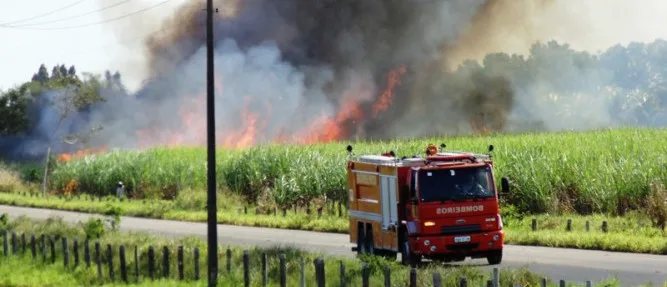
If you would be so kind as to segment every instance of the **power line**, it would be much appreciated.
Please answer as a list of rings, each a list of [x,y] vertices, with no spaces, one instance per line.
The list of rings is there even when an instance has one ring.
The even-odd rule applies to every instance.
[[[97,22],[71,26],[61,27],[44,28],[36,27],[34,28],[24,27],[0,26],[0,27],[5,28],[21,29],[36,30],[64,30],[68,29],[83,28],[103,24],[126,18],[158,7],[164,5],[172,0],[165,0],[155,5],[138,10],[127,14]]]
[[[3,26],[12,24],[19,23],[31,20],[50,15],[55,13],[66,9],[72,7],[81,3],[86,0],[80,0],[78,1],[70,4],[52,11],[42,14],[28,18],[23,19],[9,22],[0,23],[0,26]]]
[[[37,26],[54,23],[65,21],[69,20],[83,17],[92,14],[106,10],[126,3],[131,1],[133,0],[124,0],[108,6],[92,11],[72,16],[65,18],[58,19],[50,21],[34,23],[33,24],[17,25],[8,25],[11,27],[15,28],[19,28]],[[3,24],[3,26],[7,26],[5,25]],[[86,0],[81,0],[84,1]]]

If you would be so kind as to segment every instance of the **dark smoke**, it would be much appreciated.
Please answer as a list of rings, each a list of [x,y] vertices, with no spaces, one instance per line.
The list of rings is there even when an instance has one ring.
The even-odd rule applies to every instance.
[[[365,121],[349,126],[354,130],[346,131],[348,136],[360,133],[368,137],[388,137],[397,136],[396,131],[388,130],[411,109],[423,102],[423,98],[440,97],[439,91],[428,90],[439,82],[447,75],[442,70],[446,56],[442,54],[443,49],[453,45],[471,18],[485,11],[484,1],[472,1],[336,0],[299,1],[246,0],[242,1],[217,1],[215,6],[237,12],[232,16],[220,16],[215,19],[216,42],[221,43],[233,39],[242,51],[266,43],[275,43],[282,59],[304,75],[304,84],[308,87],[318,85],[316,95],[302,94],[298,97],[311,109],[323,109],[320,94],[325,94],[327,105],[337,110],[351,89],[350,85],[368,85],[366,92],[350,95],[363,102],[362,109],[365,115],[370,114],[371,105],[387,85],[385,77],[390,70],[404,64],[408,66],[408,73],[401,78],[402,84],[395,94],[393,107],[376,120],[366,116]],[[194,57],[205,42],[204,15],[198,2],[194,2],[180,9],[165,23],[160,32],[147,40],[150,63],[150,74],[156,76],[171,75]],[[484,101],[491,114],[497,105],[492,102],[495,97],[486,94],[490,88],[485,88],[470,91],[474,98]],[[461,106],[468,111],[463,115],[466,119],[479,112],[468,100]],[[512,93],[509,88],[500,93],[506,98],[500,99],[501,108],[507,108],[506,101],[511,101]],[[430,66],[434,66],[438,73],[432,75]],[[350,83],[363,78],[367,83]],[[425,76],[430,78],[425,81],[418,79]]]
[[[320,124],[309,130],[322,116],[334,121],[340,113],[349,112],[350,103],[359,103],[361,116],[347,114],[346,121],[336,122],[344,129],[336,138],[393,138],[432,135],[438,133],[465,133],[480,125],[492,131],[580,129],[612,126],[619,117],[614,117],[627,103],[611,100],[604,91],[605,87],[616,83],[598,69],[579,63],[562,63],[563,55],[550,50],[528,61],[517,55],[491,54],[481,60],[478,56],[499,51],[503,43],[514,43],[526,49],[543,31],[529,24],[554,4],[552,0],[438,0],[220,0],[214,2],[219,11],[215,17],[216,120],[220,139],[232,135],[230,144],[243,143],[247,134],[255,134],[252,143],[268,142],[288,135],[297,138],[324,131],[325,126]],[[205,17],[203,1],[190,1],[179,8],[153,33],[146,38],[148,79],[136,93],[129,95],[117,90],[103,92],[106,101],[94,105],[64,125],[62,133],[98,125],[105,128],[92,139],[90,146],[131,147],[169,143],[201,145],[205,140]],[[0,139],[0,146],[5,154],[46,151],[45,135],[52,132],[51,127],[35,128],[27,137]],[[387,73],[403,64],[406,68],[388,109],[374,117],[371,109],[387,86]],[[142,30],[142,23],[136,22],[115,32],[131,33]],[[45,109],[38,122],[50,122],[52,118]],[[558,101],[546,101],[553,92],[560,97]],[[634,90],[629,84],[620,93]],[[653,123],[667,122],[664,118],[656,118]],[[604,65],[613,67],[613,58]],[[256,130],[241,130],[252,125]],[[558,91],[554,86],[564,87],[565,91]],[[474,57],[478,62],[463,61]],[[60,144],[59,151],[69,146]],[[568,22],[568,16],[558,20]]]

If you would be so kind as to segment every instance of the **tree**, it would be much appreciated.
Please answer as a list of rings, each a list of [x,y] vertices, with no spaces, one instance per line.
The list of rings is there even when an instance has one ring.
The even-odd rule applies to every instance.
[[[73,78],[76,77],[77,77],[76,72],[75,66],[73,64],[69,69],[67,75],[68,73],[68,76]]]
[[[46,83],[49,79],[49,75],[47,70],[45,64],[41,64],[39,68],[37,73],[33,75],[32,80],[38,82],[42,84]]]
[[[18,134],[26,130],[29,124],[27,116],[24,112],[30,100],[28,86],[25,84],[17,88],[11,89],[4,93],[0,94],[0,136],[5,136]]]

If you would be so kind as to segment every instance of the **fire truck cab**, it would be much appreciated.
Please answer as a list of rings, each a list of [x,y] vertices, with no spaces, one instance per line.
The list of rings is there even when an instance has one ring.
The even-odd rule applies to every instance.
[[[501,263],[504,237],[502,220],[499,211],[499,193],[497,192],[491,153],[493,146],[489,146],[489,154],[485,155],[466,152],[442,152],[434,145],[429,145],[426,150],[426,157],[397,158],[393,152],[377,155],[351,156],[347,163],[349,205],[350,243],[357,243],[353,250],[360,254],[370,254],[395,258],[400,252],[403,264],[418,264],[423,258],[445,261],[463,261],[466,257],[486,258],[491,265]],[[509,192],[509,180],[501,178],[502,194]],[[352,147],[348,145],[347,149],[352,155]],[[447,145],[441,144],[443,150]]]

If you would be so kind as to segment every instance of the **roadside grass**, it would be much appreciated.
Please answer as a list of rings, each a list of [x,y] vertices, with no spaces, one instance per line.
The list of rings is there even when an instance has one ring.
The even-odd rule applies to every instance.
[[[104,280],[100,282],[94,262],[88,269],[81,260],[81,265],[74,267],[70,257],[70,266],[63,266],[62,248],[60,244],[56,244],[56,263],[46,263],[40,257],[33,259],[29,252],[0,257],[0,283],[9,286],[41,285],[60,286],[204,286],[206,282],[206,242],[198,237],[188,237],[173,239],[140,233],[122,233],[108,228],[104,233],[91,238],[91,243],[99,242],[102,247],[109,245],[113,248],[115,281],[109,280],[107,264],[102,266]],[[219,286],[238,286],[243,284],[243,274],[242,255],[244,250],[248,250],[249,258],[249,270],[251,286],[261,286],[261,277],[262,255],[267,254],[267,264],[268,286],[278,286],[279,270],[279,255],[284,254],[286,261],[287,286],[299,286],[302,259],[305,267],[305,282],[315,282],[315,272],[313,263],[316,258],[324,259],[327,285],[336,286],[340,285],[340,269],[341,263],[345,268],[345,278],[348,286],[361,286],[361,264],[367,264],[370,277],[370,286],[383,286],[385,268],[390,268],[392,286],[408,286],[409,268],[398,263],[375,257],[364,257],[357,259],[344,258],[304,252],[294,248],[246,248],[231,246],[221,246],[218,252],[219,264]],[[38,236],[44,233],[58,241],[65,236],[71,242],[77,238],[80,242],[93,235],[84,228],[90,222],[83,222],[78,225],[69,224],[57,217],[46,220],[34,220],[18,217],[0,225],[0,232],[5,231]],[[417,269],[418,286],[432,286],[432,276],[435,271],[441,275],[443,286],[457,286],[459,278],[466,277],[469,286],[485,286],[487,281],[491,279],[491,273],[472,266],[446,266],[430,264]],[[543,276],[523,268],[500,268],[500,286],[538,286]],[[117,251],[122,244],[131,255],[135,246],[138,250],[140,275],[138,283],[134,273],[134,256],[127,256],[128,276],[130,284],[120,283],[120,263]],[[159,279],[152,282],[147,276],[148,265],[147,253],[150,246],[156,249],[156,274]],[[184,281],[179,281],[175,259],[179,245],[184,249]],[[168,278],[160,278],[163,273],[161,250],[166,247],[169,252],[170,271]],[[199,250],[200,280],[194,282],[194,256],[192,251],[196,246]],[[621,286],[614,277],[601,282],[594,282],[594,286]],[[225,255],[228,248],[231,252],[230,268],[228,273]],[[107,262],[106,252],[101,252],[101,262]],[[548,286],[558,286],[556,281],[548,279]],[[78,246],[82,255],[83,244]],[[584,286],[568,283],[567,286]],[[67,247],[73,252],[71,243]]]
[[[632,212],[622,216],[607,216],[600,214],[585,216],[575,214],[549,215],[545,214],[532,216],[515,214],[508,210],[508,214],[503,214],[504,228],[506,235],[506,243],[511,244],[584,249],[659,254],[667,254],[667,232],[653,227],[649,218],[639,212]],[[21,195],[14,193],[0,193],[0,204],[74,211],[98,214],[112,214],[117,210],[121,211],[119,215],[197,222],[206,222],[207,216],[204,207],[194,203],[198,197],[205,196],[203,192],[186,193],[191,204],[185,204],[180,199],[172,200],[150,200],[116,201],[110,198],[91,200],[50,196],[46,198]],[[349,224],[348,218],[326,213],[318,216],[314,211],[309,215],[304,212],[289,210],[284,217],[280,211],[275,214],[255,214],[254,207],[248,208],[246,215],[238,198],[221,192],[218,197],[218,223],[232,225],[307,230],[324,232],[347,233]],[[532,219],[536,219],[537,229],[532,231]],[[607,221],[607,232],[602,231],[601,225]],[[568,219],[572,220],[570,232],[566,228]],[[586,221],[590,223],[586,231]]]

